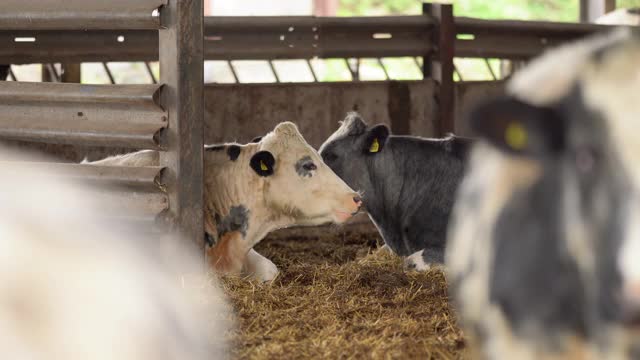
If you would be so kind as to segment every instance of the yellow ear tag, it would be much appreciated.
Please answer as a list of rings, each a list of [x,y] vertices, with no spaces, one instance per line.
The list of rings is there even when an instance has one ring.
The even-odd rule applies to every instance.
[[[528,136],[526,131],[520,123],[516,122],[511,122],[507,127],[505,131],[505,140],[508,145],[512,148],[516,150],[521,150],[525,148],[527,144],[528,140]]]
[[[380,148],[379,142],[377,138],[374,138],[369,150],[371,153],[375,153],[379,151],[379,146]]]
[[[260,169],[263,171],[267,171],[268,169],[268,168],[265,163],[261,160],[260,163]]]

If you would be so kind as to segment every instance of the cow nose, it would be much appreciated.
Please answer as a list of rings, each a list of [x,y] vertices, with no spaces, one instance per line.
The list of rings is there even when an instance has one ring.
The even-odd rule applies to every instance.
[[[354,195],[353,200],[356,204],[357,206],[361,206],[362,202],[362,200],[360,196],[355,196]]]

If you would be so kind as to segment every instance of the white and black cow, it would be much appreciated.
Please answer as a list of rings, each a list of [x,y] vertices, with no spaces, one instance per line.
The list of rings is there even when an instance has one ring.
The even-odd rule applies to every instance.
[[[170,236],[145,240],[144,232],[104,218],[103,204],[85,196],[93,191],[79,183],[62,181],[58,174],[43,174],[37,167],[19,166],[5,160],[26,160],[0,149],[1,171],[0,190],[0,354],[2,359],[135,360],[223,359],[228,357],[226,341],[222,335],[231,329],[230,310],[222,293],[208,277],[194,273],[201,272],[194,249],[184,248],[185,242]]]
[[[608,13],[601,16],[595,21],[597,24],[618,25],[636,26],[640,26],[640,8],[620,8]]]
[[[640,38],[626,28],[611,34],[600,35],[558,48],[535,60],[508,83],[506,96],[480,105],[470,116],[470,126],[481,139],[470,153],[469,172],[462,182],[452,218],[446,259],[451,292],[467,333],[484,359],[640,359]]]
[[[342,181],[322,160],[316,151],[307,143],[293,123],[283,122],[268,134],[247,145],[231,144],[205,146],[204,152],[205,230],[208,258],[213,268],[220,273],[240,273],[251,274],[263,281],[271,280],[279,273],[275,265],[252,249],[258,243],[270,232],[276,229],[299,225],[308,226],[326,223],[343,223],[359,210],[361,203],[359,195]],[[92,163],[106,165],[149,165],[158,164],[158,153],[154,151],[143,151],[109,158]]]
[[[430,264],[444,262],[445,234],[456,189],[463,174],[464,162],[470,143],[469,139],[453,136],[440,139],[428,139],[416,137],[391,135],[389,129],[384,124],[369,127],[357,113],[349,113],[339,129],[327,139],[319,150],[323,160],[350,186],[363,194],[364,205],[370,217],[379,230],[387,247],[400,256],[411,256],[410,264],[420,270],[428,268]]]

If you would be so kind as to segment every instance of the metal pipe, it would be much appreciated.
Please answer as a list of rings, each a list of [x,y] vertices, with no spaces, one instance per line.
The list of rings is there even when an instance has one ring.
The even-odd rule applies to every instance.
[[[115,80],[106,62],[102,62],[103,67],[109,79],[111,84],[116,84]]]
[[[157,80],[151,68],[149,63],[145,61],[145,63],[144,61],[145,67],[151,79],[153,84],[157,84]]]

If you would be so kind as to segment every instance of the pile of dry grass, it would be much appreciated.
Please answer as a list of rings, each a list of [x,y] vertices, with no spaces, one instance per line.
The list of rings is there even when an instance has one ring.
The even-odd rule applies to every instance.
[[[376,235],[342,234],[334,231],[327,235],[304,239],[294,238],[272,238],[264,241],[256,250],[274,261],[282,272],[273,284],[257,284],[244,279],[226,278],[223,285],[237,312],[238,327],[232,335],[235,358],[267,359],[338,358],[420,358],[455,359],[464,357],[464,340],[448,305],[445,278],[440,270],[433,270],[425,273],[405,272],[399,258],[382,252],[372,252],[376,245]]]

